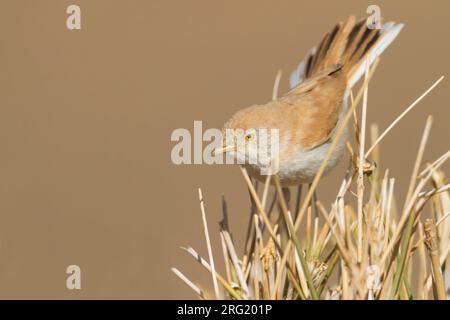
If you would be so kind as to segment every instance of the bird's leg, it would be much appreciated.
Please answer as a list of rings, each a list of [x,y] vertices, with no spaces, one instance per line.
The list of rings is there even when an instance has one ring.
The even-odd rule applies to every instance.
[[[269,209],[267,210],[267,214],[269,221],[272,221],[271,216],[272,218],[272,212],[274,211],[275,205],[277,202],[277,192],[275,191],[273,195],[271,203]],[[261,233],[264,233],[266,226],[265,224],[262,224],[261,229]]]
[[[312,198],[312,208],[314,216],[316,219],[319,215],[319,214],[317,206],[317,199],[318,199],[317,195],[317,191],[315,190],[314,190]]]
[[[299,184],[299,185],[297,189],[296,202],[294,213],[294,220],[295,222],[299,213],[300,208],[300,204],[302,192],[302,184]]]
[[[287,224],[286,226],[286,222],[284,219],[283,212],[281,206],[282,205],[278,205],[279,214],[278,221],[279,228],[280,232],[279,232],[282,236],[282,238],[288,235],[287,230],[288,232]],[[284,202],[285,201],[286,209],[290,210],[289,206],[290,200],[290,189],[288,188],[282,188],[282,193]]]
[[[256,233],[254,229],[253,216],[255,214],[256,210],[256,205],[254,200],[250,192],[250,190],[248,190],[251,203],[249,219],[247,230],[245,243],[244,248],[244,249],[246,253],[251,252],[253,251],[253,247],[255,243],[256,235]],[[257,180],[254,184],[255,191],[257,192],[258,188],[258,184]],[[251,179],[251,180],[253,184],[253,179]]]
[[[290,189],[288,188],[282,188],[283,197],[286,204],[286,208],[287,207],[289,211],[290,209],[290,205],[289,207],[290,201]]]

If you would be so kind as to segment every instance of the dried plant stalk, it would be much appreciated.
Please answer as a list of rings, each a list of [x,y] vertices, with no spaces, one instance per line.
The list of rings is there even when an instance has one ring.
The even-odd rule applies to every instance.
[[[400,203],[396,197],[396,179],[388,169],[382,170],[380,164],[382,156],[380,143],[399,121],[442,81],[443,77],[439,79],[415,101],[379,135],[377,125],[367,126],[367,87],[374,68],[366,71],[366,79],[352,102],[351,106],[342,119],[331,148],[303,200],[298,187],[296,205],[288,204],[277,176],[268,176],[260,191],[252,182],[245,168],[241,166],[241,172],[249,192],[252,209],[249,217],[243,252],[236,248],[229,229],[227,206],[223,198],[224,218],[220,224],[221,255],[224,261],[223,267],[214,264],[212,246],[206,221],[206,214],[201,193],[200,198],[208,261],[204,259],[192,248],[185,249],[213,278],[213,290],[207,290],[192,282],[177,269],[172,270],[201,298],[219,297],[233,299],[333,299],[447,299],[446,276],[450,279],[450,198],[449,193],[450,187],[441,168],[450,157],[450,150],[421,170],[433,118],[428,117],[412,170],[405,200]],[[331,154],[345,126],[353,117],[358,153],[353,152],[354,148],[348,144],[351,160],[334,201],[326,205],[318,199],[315,192]],[[372,146],[365,151],[365,128],[370,128]],[[356,106],[363,99],[362,119],[358,120]],[[273,97],[277,97],[280,78],[280,72],[275,81]],[[425,220],[427,212],[423,212],[429,202],[432,219]],[[397,204],[401,204],[402,210],[397,213]],[[269,199],[273,193],[274,199],[271,206]],[[276,200],[278,212],[273,209]],[[432,287],[435,295],[430,294]]]

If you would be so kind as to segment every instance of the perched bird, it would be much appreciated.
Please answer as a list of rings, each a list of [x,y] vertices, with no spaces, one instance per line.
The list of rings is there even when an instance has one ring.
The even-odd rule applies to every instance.
[[[338,24],[326,35],[317,47],[311,49],[292,74],[290,80],[291,89],[284,95],[264,105],[255,105],[242,109],[234,114],[224,125],[223,132],[227,135],[231,132],[244,132],[244,140],[228,136],[224,146],[215,150],[216,154],[224,153],[237,160],[247,168],[251,175],[259,180],[266,179],[260,170],[268,164],[252,158],[259,155],[258,142],[260,129],[276,129],[278,133],[277,162],[278,160],[277,174],[283,187],[311,182],[318,170],[331,144],[340,121],[348,108],[348,102],[351,88],[364,76],[367,65],[371,65],[380,54],[388,47],[401,31],[404,24],[386,23],[379,29],[369,29],[365,19],[357,21],[353,16]],[[336,165],[343,154],[347,133],[346,131],[338,143],[324,173],[328,172]],[[272,139],[264,139],[270,145]]]

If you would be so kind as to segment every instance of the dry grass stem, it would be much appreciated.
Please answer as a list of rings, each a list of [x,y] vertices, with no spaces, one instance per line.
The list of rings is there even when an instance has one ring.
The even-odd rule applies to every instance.
[[[427,118],[415,159],[411,159],[412,170],[407,188],[399,190],[398,177],[382,163],[383,155],[380,143],[405,116],[409,112],[445,78],[440,78],[407,108],[379,135],[378,125],[368,123],[368,85],[378,62],[366,70],[366,78],[354,97],[351,93],[349,108],[339,121],[328,151],[304,197],[299,186],[294,202],[290,203],[287,188],[282,188],[278,175],[267,176],[263,183],[253,183],[244,165],[239,167],[250,197],[251,210],[247,227],[239,231],[245,240],[242,247],[236,246],[231,234],[226,201],[222,199],[223,219],[219,225],[221,250],[214,257],[223,257],[223,264],[215,265],[202,193],[199,189],[199,194],[208,260],[201,257],[199,253],[190,247],[185,249],[214,280],[211,288],[194,284],[177,269],[171,269],[199,298],[252,299],[362,299],[366,300],[385,299],[449,299],[450,289],[450,185],[441,166],[450,158],[450,150],[428,164],[427,145],[430,135],[433,117]],[[326,204],[318,197],[316,191],[333,151],[352,118],[356,145],[347,144],[350,160],[334,200]],[[275,80],[272,99],[277,99],[281,75],[280,71]],[[366,133],[370,133],[371,147],[366,150]],[[362,99],[361,115],[355,109]]]

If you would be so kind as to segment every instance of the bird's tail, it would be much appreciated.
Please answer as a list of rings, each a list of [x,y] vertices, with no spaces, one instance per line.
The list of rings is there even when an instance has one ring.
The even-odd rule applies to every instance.
[[[364,74],[367,62],[370,66],[393,41],[402,29],[403,25],[390,22],[383,24],[380,29],[371,29],[367,27],[366,18],[356,23],[354,16],[350,16],[347,20],[336,25],[332,31],[326,34],[320,44],[316,47],[311,49],[305,58],[301,61],[296,70],[291,74],[290,81],[291,88],[295,87],[306,79],[313,77],[320,72],[329,68],[334,65],[341,65],[348,79],[348,88],[352,88]]]

